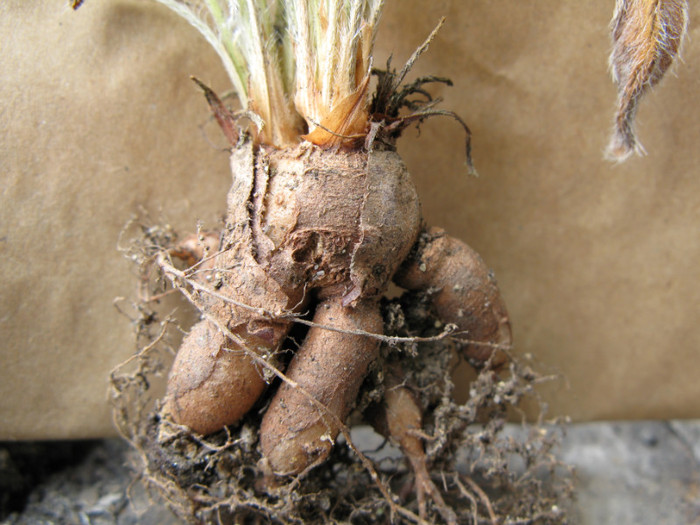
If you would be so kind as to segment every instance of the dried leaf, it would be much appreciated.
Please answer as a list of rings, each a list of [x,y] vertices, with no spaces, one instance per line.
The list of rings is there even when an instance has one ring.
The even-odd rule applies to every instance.
[[[641,155],[644,151],[635,136],[633,125],[638,104],[644,94],[660,81],[678,54],[687,25],[688,0],[617,0],[612,25],[613,49],[610,58],[610,62],[613,78],[618,88],[618,104],[613,132],[606,155],[613,160],[622,161],[635,152]]]
[[[212,112],[216,120],[230,144],[234,146],[238,143],[239,132],[236,126],[236,118],[217,96],[215,92],[195,77],[190,77],[203,91]]]
[[[313,131],[302,138],[316,145],[327,148],[338,146],[348,140],[356,140],[366,137],[368,122],[367,102],[366,97],[369,85],[370,76],[367,74],[362,82],[355,92],[346,97],[333,107],[329,114],[318,124]]]

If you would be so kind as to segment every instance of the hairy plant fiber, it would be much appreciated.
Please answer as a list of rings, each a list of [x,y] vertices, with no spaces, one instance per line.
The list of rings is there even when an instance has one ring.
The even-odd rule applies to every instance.
[[[642,154],[644,150],[637,140],[634,131],[634,121],[639,103],[644,94],[659,82],[667,72],[678,55],[687,27],[688,5],[686,0],[617,0],[612,25],[613,47],[610,58],[610,65],[614,81],[618,89],[618,98],[614,129],[606,154],[612,159],[622,161],[634,153]]]

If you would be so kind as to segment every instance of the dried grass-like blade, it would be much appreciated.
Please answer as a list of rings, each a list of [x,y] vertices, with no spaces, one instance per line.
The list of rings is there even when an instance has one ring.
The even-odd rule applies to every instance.
[[[338,146],[348,139],[355,140],[365,137],[368,127],[368,114],[366,108],[366,97],[369,85],[370,76],[366,75],[362,83],[355,92],[341,100],[319,124],[315,127],[313,131],[302,138],[318,146],[328,148]]]
[[[238,130],[235,124],[236,119],[227,107],[223,103],[212,89],[207,86],[195,77],[190,77],[200,88],[204,93],[207,101],[216,120],[230,144],[234,146],[237,144],[239,136]]]
[[[613,48],[610,58],[610,62],[613,78],[618,88],[618,103],[613,133],[607,151],[607,156],[613,160],[622,161],[635,152],[641,154],[644,150],[635,137],[634,128],[634,120],[639,101],[648,90],[659,82],[671,65],[678,54],[687,25],[688,0],[617,0],[612,25]]]
[[[413,53],[397,76],[394,82],[394,90],[397,90],[417,60],[429,47],[432,42],[435,38],[445,22],[445,17],[441,17],[437,24],[428,37]]]

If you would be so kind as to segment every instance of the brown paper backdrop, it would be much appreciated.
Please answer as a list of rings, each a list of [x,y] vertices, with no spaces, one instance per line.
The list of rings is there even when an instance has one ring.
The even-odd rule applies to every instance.
[[[474,133],[474,157],[481,177],[469,178],[463,171],[463,135],[455,122],[438,118],[407,134],[400,147],[421,194],[426,219],[471,243],[495,270],[512,314],[517,350],[534,354],[542,369],[563,374],[568,383],[548,390],[551,414],[569,414],[575,419],[699,417],[700,271],[700,175],[700,107],[695,102],[700,80],[699,6],[694,4],[682,63],[645,102],[639,114],[640,137],[650,154],[616,166],[601,160],[616,97],[607,72],[608,33],[613,1],[567,2],[388,0],[375,56],[381,65],[391,51],[400,65],[445,14],[447,23],[413,73],[450,76],[456,87],[433,90],[445,98],[444,107],[463,115]],[[115,311],[113,298],[134,293],[134,269],[115,251],[119,232],[140,207],[167,219],[181,231],[192,230],[199,219],[213,225],[223,209],[229,180],[226,154],[214,147],[200,129],[208,117],[207,107],[188,77],[194,74],[221,92],[229,86],[215,55],[190,27],[163,8],[145,1],[89,1],[74,14],[62,0],[0,2],[0,170],[2,178],[0,204],[0,439],[89,437],[113,434],[106,394],[108,371],[135,350],[129,322]]]

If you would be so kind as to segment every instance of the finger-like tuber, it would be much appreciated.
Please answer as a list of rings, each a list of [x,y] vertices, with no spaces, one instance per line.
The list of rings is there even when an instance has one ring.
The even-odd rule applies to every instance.
[[[297,474],[313,463],[323,460],[327,457],[340,430],[337,421],[343,422],[352,409],[360,387],[370,364],[378,355],[379,341],[363,335],[352,334],[347,332],[362,330],[378,333],[382,332],[382,321],[377,300],[360,301],[355,307],[343,307],[339,297],[320,303],[313,319],[320,326],[311,328],[303,344],[288,367],[286,374],[290,381],[283,383],[266,412],[261,425],[261,448],[273,471],[280,474]],[[320,409],[308,396],[322,403],[324,408]],[[321,327],[330,327],[340,331],[331,330]]]
[[[432,299],[438,316],[443,322],[456,325],[458,330],[465,333],[467,341],[463,346],[463,351],[473,364],[482,365],[488,362],[495,368],[501,365],[508,359],[504,351],[511,347],[512,337],[509,317],[494,276],[477,253],[461,241],[447,235],[442,229],[432,228],[424,234],[415,249],[394,277],[394,281],[400,286],[410,290],[422,290],[435,289]]]

